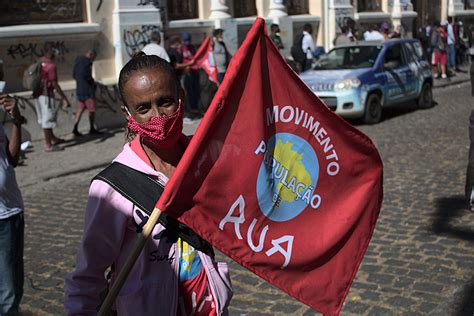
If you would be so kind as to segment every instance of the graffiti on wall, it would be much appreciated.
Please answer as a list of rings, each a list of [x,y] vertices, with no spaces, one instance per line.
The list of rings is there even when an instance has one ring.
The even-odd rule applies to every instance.
[[[103,3],[103,0],[99,0],[98,4],[96,8],[96,12],[100,12],[99,11]]]
[[[43,44],[35,43],[19,43],[11,45],[7,48],[7,55],[14,59],[28,59],[33,60],[39,57],[43,56],[45,49],[46,44],[51,44],[57,53],[56,58],[63,59],[64,57],[69,51],[64,41],[56,41],[54,42],[44,42]]]
[[[354,28],[355,22],[352,17],[352,9],[348,8],[340,8],[336,9],[336,23],[337,27],[336,30],[336,34],[340,34],[341,32],[342,27],[346,26],[352,28]]]
[[[136,52],[142,49],[145,45],[149,43],[151,38],[151,33],[154,31],[162,31],[160,27],[155,25],[143,25],[138,29],[133,29],[129,30],[125,29],[123,35],[123,39],[127,53],[130,57]]]
[[[120,103],[119,93],[117,85],[108,86],[100,83],[96,82],[96,88],[97,86],[96,95],[96,107],[110,112],[117,113],[119,109],[121,102]]]
[[[157,8],[159,8],[159,2],[161,1],[157,0],[139,0],[137,4],[139,6],[145,6],[150,4],[156,7]]]
[[[100,83],[96,82],[97,87],[96,94],[96,109],[101,110],[107,112],[118,113],[120,108],[120,102],[119,93],[117,85],[108,86]],[[36,108],[35,106],[36,100],[32,98],[34,97],[16,96],[18,106],[23,114],[29,112],[34,115],[28,115],[28,117],[36,117]],[[62,101],[61,97],[55,96],[55,102],[60,104]],[[75,103],[69,97],[71,104]]]
[[[113,127],[122,126],[124,119],[120,112],[120,105],[117,85],[108,86],[98,83],[97,82],[96,101],[96,108],[98,115],[96,118],[97,125],[103,127]],[[29,96],[17,96],[16,97],[18,105],[23,116],[27,118],[27,123],[23,126],[24,130],[23,132],[28,139],[41,137],[40,127],[37,121],[36,100]],[[63,116],[62,123],[57,127],[63,131],[68,131],[74,122],[74,112],[77,108],[73,105],[71,109],[67,109],[59,108],[59,116]],[[8,121],[9,117],[4,112],[0,110],[0,122],[4,123]],[[72,104],[73,104],[75,97],[74,93],[65,92]],[[57,95],[54,100],[60,105],[62,100]]]

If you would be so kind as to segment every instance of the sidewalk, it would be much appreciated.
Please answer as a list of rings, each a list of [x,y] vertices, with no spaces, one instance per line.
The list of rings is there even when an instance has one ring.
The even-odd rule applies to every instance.
[[[470,81],[469,65],[465,67],[460,68],[464,71],[464,73],[460,72],[456,72],[454,76],[449,78],[448,80],[444,79],[434,79],[434,88],[442,88],[448,86],[459,84]]]

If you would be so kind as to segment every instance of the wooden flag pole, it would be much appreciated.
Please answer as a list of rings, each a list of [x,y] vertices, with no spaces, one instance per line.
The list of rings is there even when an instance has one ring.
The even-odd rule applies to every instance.
[[[161,213],[161,210],[155,207],[147,222],[144,226],[142,233],[137,241],[133,250],[130,254],[125,264],[119,274],[111,289],[109,291],[98,313],[98,316],[106,316],[110,311],[110,309],[122,287],[130,271],[135,263],[137,259],[144,247],[145,243],[150,235],[153,229],[156,224]]]

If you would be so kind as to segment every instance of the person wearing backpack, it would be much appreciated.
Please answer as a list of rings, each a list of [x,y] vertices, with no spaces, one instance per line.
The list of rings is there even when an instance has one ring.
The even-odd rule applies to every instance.
[[[113,307],[119,315],[193,315],[197,316],[212,315],[225,315],[232,296],[232,291],[226,263],[216,263],[211,246],[200,250],[171,227],[160,221],[153,229],[151,238],[147,239],[144,247],[116,299]],[[110,167],[117,164],[136,174],[140,174],[154,184],[145,185],[136,177],[129,176],[118,179],[132,188],[152,188],[157,186],[164,187],[174,172],[189,142],[189,138],[182,133],[185,95],[178,81],[172,65],[160,57],[139,52],[121,69],[118,83],[122,104],[121,109],[127,121],[127,142]],[[117,183],[95,177],[91,184],[85,214],[83,238],[78,248],[75,270],[65,280],[65,308],[68,315],[95,315],[101,302],[101,293],[114,283],[148,218],[144,199],[131,198],[135,194],[122,194]],[[113,267],[109,284],[104,273],[109,267]]]
[[[311,68],[313,60],[313,52],[316,47],[312,35],[312,25],[308,23],[303,26],[303,32],[299,35],[297,37],[291,49],[291,53],[293,58],[301,68],[301,71],[305,71]]]
[[[54,62],[55,52],[56,51],[51,43],[46,43],[44,49],[44,55],[40,58],[41,66],[40,72],[41,88],[41,92],[36,101],[36,107],[38,122],[41,126],[43,130],[45,139],[45,146],[44,150],[47,152],[57,151],[63,149],[57,145],[64,141],[54,135],[53,130],[57,124],[57,114],[59,109],[54,96],[55,91],[61,96],[63,103],[63,108],[67,108],[70,107],[70,103],[58,83],[57,68]]]
[[[448,78],[446,73],[447,53],[447,34],[440,22],[441,21],[435,21],[433,25],[433,30],[431,36],[431,46],[433,50],[432,59],[433,74],[438,80],[439,78],[446,79]],[[441,70],[441,77],[439,74],[439,70]]]

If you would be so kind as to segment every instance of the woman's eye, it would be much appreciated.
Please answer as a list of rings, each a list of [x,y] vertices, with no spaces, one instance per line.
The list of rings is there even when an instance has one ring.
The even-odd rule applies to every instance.
[[[171,107],[175,105],[177,103],[172,99],[166,99],[168,100],[164,100],[160,102],[160,106],[163,107]]]
[[[142,114],[147,112],[148,110],[148,108],[143,106],[140,106],[136,108],[136,112],[139,113],[141,113]]]

